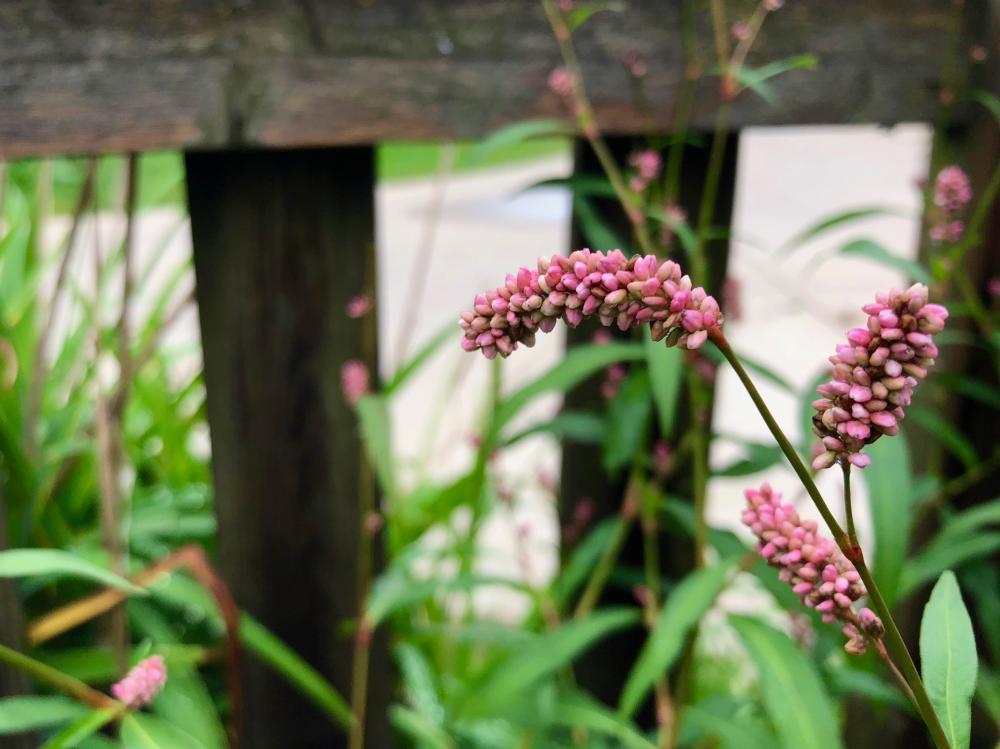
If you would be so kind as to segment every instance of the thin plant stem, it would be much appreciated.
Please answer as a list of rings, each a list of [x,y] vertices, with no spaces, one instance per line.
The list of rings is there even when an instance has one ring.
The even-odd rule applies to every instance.
[[[895,664],[881,640],[875,640],[876,648],[879,656],[895,679],[914,707],[919,713],[919,706],[915,695],[903,675]]]
[[[637,242],[645,253],[656,255],[656,248],[649,234],[644,215],[637,195],[629,188],[615,159],[600,134],[591,104],[586,94],[582,73],[570,33],[562,14],[552,0],[542,0],[543,7],[560,50],[564,64],[572,79],[572,98],[579,127],[593,150],[615,193],[633,227]]]
[[[705,554],[708,547],[709,532],[706,514],[708,474],[707,454],[708,452],[706,414],[701,391],[701,384],[698,380],[698,375],[690,367],[688,385],[694,412],[693,420],[691,456],[692,464],[692,494],[694,517],[694,565],[697,570],[705,565]]]
[[[643,604],[647,628],[651,631],[655,629],[659,616],[661,588],[660,569],[660,559],[658,541],[658,527],[655,514],[643,505],[641,512],[640,526],[643,542],[643,554],[646,594]],[[674,708],[665,674],[661,674],[654,683],[656,718],[659,727],[657,745],[662,749],[669,747],[674,725]]]
[[[780,428],[742,364],[736,356],[721,330],[715,327],[708,335],[734,369],[776,441],[815,504],[843,553],[855,566],[867,590],[869,601],[881,619],[885,628],[885,638],[894,655],[901,665],[901,670],[914,694],[918,711],[928,729],[937,749],[951,749],[942,727],[904,640],[880,591],[867,566],[861,548],[852,543],[831,512],[807,469],[793,446]]]
[[[620,523],[611,541],[605,548],[573,612],[573,619],[581,619],[594,609],[621,553],[637,515],[639,504],[637,481],[634,476],[628,483],[622,505]]]
[[[841,465],[843,474],[845,503],[845,511],[848,537],[852,546],[857,547],[858,543],[854,519],[852,503],[851,484],[850,478],[851,464],[846,460],[841,460]]]
[[[124,704],[98,691],[81,681],[4,645],[0,645],[0,661],[76,699],[89,707],[96,709],[112,708],[124,715],[126,708]]]

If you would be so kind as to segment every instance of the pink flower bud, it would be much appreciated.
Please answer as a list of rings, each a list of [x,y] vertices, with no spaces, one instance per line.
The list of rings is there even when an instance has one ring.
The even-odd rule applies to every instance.
[[[141,661],[134,667],[118,682],[111,687],[111,695],[131,708],[137,709],[150,704],[166,683],[167,671],[163,658],[157,654]]]

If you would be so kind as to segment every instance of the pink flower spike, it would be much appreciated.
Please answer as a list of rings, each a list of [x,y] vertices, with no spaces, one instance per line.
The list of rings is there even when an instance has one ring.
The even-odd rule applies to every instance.
[[[943,330],[948,313],[943,306],[928,303],[928,288],[921,284],[915,284],[905,291],[894,290],[878,294],[876,302],[863,308],[868,315],[867,326],[850,329],[847,334],[849,344],[839,344],[830,360],[832,379],[816,389],[821,397],[811,404],[817,413],[813,418],[814,431],[824,445],[813,461],[813,468],[824,469],[844,460],[861,469],[871,463],[861,450],[882,436],[897,434],[904,407],[911,402],[913,390],[934,363],[937,351],[932,337]]]
[[[558,255],[540,259],[536,270],[522,270],[515,281],[519,291],[512,293],[510,280],[495,290],[475,297],[472,310],[462,313],[459,324],[463,331],[465,351],[480,350],[489,357],[510,355],[522,343],[530,346],[537,331],[550,332],[559,320],[573,328],[588,318],[596,317],[605,327],[615,325],[624,332],[643,324],[650,324],[653,340],[666,340],[667,344],[695,350],[707,340],[709,331],[722,325],[723,317],[717,301],[700,288],[696,288],[675,261],[661,262],[653,255],[627,257],[619,250],[596,253],[584,248],[566,256]]]
[[[134,667],[118,682],[111,687],[111,695],[134,710],[150,704],[166,683],[167,671],[163,658],[157,654],[147,658],[140,662]]]
[[[363,397],[369,393],[369,371],[367,367],[362,361],[355,359],[346,362],[341,368],[341,384],[343,397],[348,404],[353,407]]]

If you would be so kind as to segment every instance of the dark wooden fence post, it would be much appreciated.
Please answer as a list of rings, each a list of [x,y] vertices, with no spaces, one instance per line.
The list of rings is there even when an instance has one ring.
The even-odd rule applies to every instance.
[[[370,147],[322,149],[190,152],[186,161],[212,450],[216,510],[219,521],[219,565],[238,602],[333,682],[345,699],[350,693],[352,639],[344,624],[356,617],[358,510],[361,453],[353,414],[340,393],[340,370],[346,360],[361,358],[374,372],[376,361],[373,318],[351,320],[344,307],[352,296],[374,290],[374,150]],[[276,676],[245,656],[241,677],[246,700],[241,735],[246,748],[345,746],[344,733]],[[368,746],[391,747],[386,715],[390,685],[386,651],[380,643],[371,657]]]
[[[574,442],[567,439],[563,447],[560,498],[560,516],[564,525],[571,521],[574,508],[582,497],[592,498],[596,507],[594,523],[620,512],[625,477],[609,478],[603,470],[599,446]],[[630,669],[644,641],[633,631],[610,637],[579,661],[575,669],[580,684],[606,703],[615,705]],[[688,148],[684,155],[684,179],[678,201],[691,217],[697,216],[709,155],[707,148]],[[728,136],[716,203],[715,225],[729,227],[735,191],[738,134]],[[665,575],[678,578],[691,568],[693,553],[691,546],[663,537],[661,553]],[[600,409],[602,375],[597,375],[567,394],[566,408],[576,410]],[[718,293],[726,269],[729,241],[725,238],[711,241],[708,246],[712,264],[712,279],[695,281]],[[609,199],[594,201],[594,207],[626,242],[631,236],[630,223],[617,202]],[[604,174],[589,145],[581,140],[576,143],[574,172],[578,175]],[[623,551],[621,563],[642,569],[642,543],[637,529]],[[632,149],[643,141],[628,137],[616,137],[607,141],[619,162],[623,163]],[[635,604],[630,592],[609,587],[600,604]],[[567,331],[567,346],[590,342],[595,328],[585,326]],[[578,217],[574,214],[570,250],[589,245]],[[684,429],[692,415],[685,406],[680,411],[680,428]],[[684,487],[690,480],[690,474],[681,474],[672,481],[676,487]],[[640,251],[636,246],[621,247],[626,254]],[[651,711],[643,717],[647,723],[653,719]],[[706,133],[706,142],[712,137]]]

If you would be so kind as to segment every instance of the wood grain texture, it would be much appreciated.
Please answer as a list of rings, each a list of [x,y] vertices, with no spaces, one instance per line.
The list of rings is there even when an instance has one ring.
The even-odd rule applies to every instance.
[[[184,148],[355,144],[397,139],[468,139],[519,118],[561,116],[561,106],[545,85],[559,56],[536,0],[191,0],[115,2],[13,0],[0,4],[0,156]],[[794,2],[769,18],[748,62],[760,64],[811,51],[821,60],[818,70],[792,72],[772,81],[781,105],[773,107],[754,95],[740,96],[734,111],[733,125],[912,121],[932,118],[939,86],[942,43],[951,5],[933,0],[843,0],[839,2]],[[622,11],[601,13],[580,29],[577,39],[589,89],[601,124],[610,132],[626,133],[667,129],[681,75],[680,0],[622,0]],[[709,127],[717,105],[717,80],[708,79],[695,97],[695,126]],[[707,15],[699,19],[697,46],[704,70],[714,65]],[[621,61],[632,50],[648,65],[649,73],[638,86]],[[751,2],[728,2],[733,18],[749,13]]]
[[[342,695],[350,695],[352,638],[345,628],[357,615],[357,552],[360,524],[357,496],[370,476],[361,470],[361,453],[354,414],[339,391],[341,364],[350,359],[363,358],[375,372],[374,312],[359,321],[345,316],[347,300],[371,287],[374,276],[374,154],[370,147],[330,149],[205,152],[187,155],[188,182],[211,439],[220,568],[238,603],[331,680]],[[347,745],[342,732],[285,683],[248,656],[244,660],[245,724],[241,733],[244,747],[334,747]],[[384,643],[377,638],[373,647],[369,704],[371,746],[391,746],[386,715],[391,674]]]

